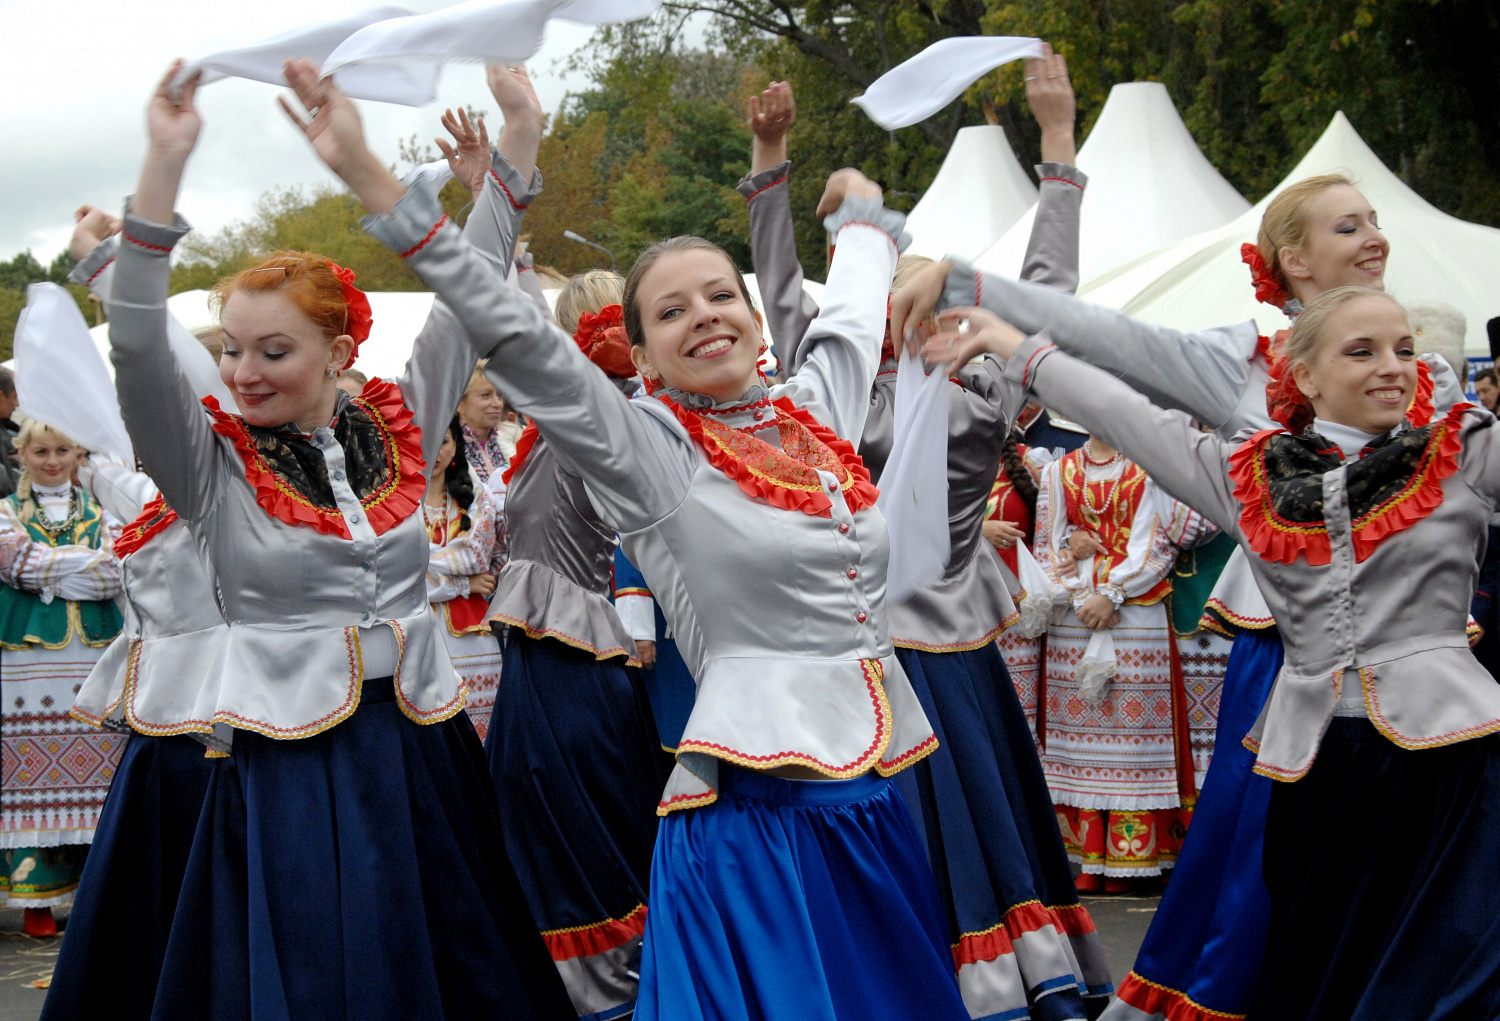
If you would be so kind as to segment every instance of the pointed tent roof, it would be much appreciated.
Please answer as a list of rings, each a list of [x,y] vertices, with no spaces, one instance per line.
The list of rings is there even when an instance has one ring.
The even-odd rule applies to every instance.
[[[1037,199],[1037,189],[1020,165],[1001,127],[992,125],[961,128],[932,183],[908,216],[906,228],[913,238],[908,253],[940,258],[950,253],[973,259],[1009,229]]]
[[[1123,310],[1142,319],[1182,329],[1196,329],[1254,319],[1266,336],[1287,326],[1287,319],[1278,311],[1255,300],[1248,270],[1240,260],[1240,244],[1254,241],[1266,205],[1288,184],[1315,175],[1339,171],[1348,175],[1376,209],[1392,249],[1385,285],[1397,299],[1441,301],[1459,308],[1467,318],[1466,348],[1472,352],[1488,352],[1485,322],[1500,312],[1500,230],[1459,220],[1433,207],[1389,170],[1359,136],[1343,113],[1337,112],[1325,132],[1284,180],[1254,207],[1223,227],[1188,238],[1142,257],[1082,286],[1079,294],[1089,301]]]
[[[1164,85],[1155,81],[1115,84],[1094,127],[1077,156],[1077,166],[1090,176],[1082,207],[1080,229],[1080,274],[1086,282],[1132,259],[1177,240],[1223,225],[1249,208],[1249,203],[1210,165],[1182,121]],[[1035,215],[1035,205],[975,262],[982,269],[1015,278],[1021,270]]]

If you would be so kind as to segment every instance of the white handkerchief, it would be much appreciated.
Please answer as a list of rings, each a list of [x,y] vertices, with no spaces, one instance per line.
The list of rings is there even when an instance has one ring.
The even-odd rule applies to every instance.
[[[606,3],[601,0],[470,0],[431,13],[376,22],[347,37],[328,57],[322,69],[352,95],[349,84],[359,79],[366,89],[388,69],[392,78],[386,90],[388,101],[417,106],[435,99],[437,72],[445,62],[523,63],[540,49],[548,20],[554,16],[592,24],[629,20],[652,14],[660,0],[630,0],[620,3]],[[433,68],[431,85],[424,96],[405,91],[404,78],[418,79],[422,66]]]
[[[1108,628],[1093,632],[1075,671],[1075,679],[1079,686],[1080,697],[1091,706],[1099,706],[1103,702],[1109,682],[1117,672],[1117,664],[1112,636]]]
[[[447,160],[441,159],[419,165],[412,170],[409,176],[419,175],[433,182],[435,188],[440,189],[455,176]]]
[[[277,35],[246,46],[222,51],[187,62],[174,80],[173,87],[178,88],[194,71],[201,71],[203,85],[228,77],[239,77],[285,87],[283,66],[287,59],[306,58],[321,66],[340,44],[358,31],[378,22],[411,16],[411,12],[401,7],[384,6]],[[430,93],[436,83],[438,69],[430,64],[379,76],[352,75],[340,78],[339,85],[347,94],[360,99],[386,100],[393,91],[405,96]]]
[[[1018,542],[1015,547],[1018,561],[1019,579],[1023,590],[1018,604],[1019,618],[1013,627],[1022,638],[1034,638],[1045,634],[1054,616],[1054,610],[1058,604],[1053,592],[1053,585],[1024,542]],[[1065,589],[1061,598],[1066,601]]]
[[[21,414],[57,428],[75,442],[91,450],[102,450],[133,465],[134,451],[121,415],[115,388],[77,304],[69,292],[55,283],[36,283],[27,288],[27,302],[14,332],[15,383]]]
[[[896,603],[941,579],[951,552],[948,518],[947,443],[948,439],[948,402],[946,390],[950,366],[941,366],[925,377],[919,357],[903,349],[898,366],[893,413],[893,446],[879,481],[880,496],[877,502],[886,519],[890,537],[890,558],[887,579],[887,599]]]
[[[888,130],[911,126],[935,114],[986,73],[1003,64],[1020,58],[1038,58],[1042,56],[1042,44],[1039,39],[1023,37],[966,36],[941,40],[884,74],[852,102],[862,107],[874,122]]]

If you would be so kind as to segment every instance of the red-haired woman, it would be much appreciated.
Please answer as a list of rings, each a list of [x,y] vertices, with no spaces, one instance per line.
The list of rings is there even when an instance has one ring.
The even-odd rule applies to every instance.
[[[153,1016],[181,1018],[506,1016],[552,1018],[573,1016],[506,859],[491,785],[448,653],[426,598],[428,540],[420,509],[432,465],[476,359],[485,354],[442,301],[436,304],[401,379],[371,381],[355,399],[335,385],[369,328],[369,305],[347,271],[307,253],[282,253],[214,287],[225,342],[220,375],[235,397],[238,414],[210,405],[206,414],[173,365],[165,334],[168,257],[187,226],[172,213],[179,181],[200,129],[191,79],[174,95],[172,69],[147,108],[150,144],[121,238],[111,304],[112,345],[123,414],[145,468],[191,531],[213,574],[228,632],[224,657],[234,681],[219,688],[210,719],[234,726],[233,755],[215,764],[166,952]],[[320,112],[305,129],[316,150],[353,178],[384,185],[360,194],[378,213],[390,210],[402,188],[365,146],[357,115],[348,104]],[[538,129],[522,105],[507,139],[510,155],[529,173]],[[519,176],[499,158],[495,168],[520,189]],[[473,240],[501,256],[492,236]]]

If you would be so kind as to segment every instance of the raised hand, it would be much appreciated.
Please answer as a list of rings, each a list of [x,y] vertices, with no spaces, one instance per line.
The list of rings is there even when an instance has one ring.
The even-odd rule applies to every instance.
[[[920,343],[919,329],[923,324],[932,322],[937,303],[942,297],[948,275],[952,268],[952,262],[940,261],[920,270],[891,295],[890,316],[891,337],[898,344],[904,343],[914,348]]]
[[[924,343],[921,352],[924,359],[932,364],[956,363],[963,364],[982,353],[992,353],[1007,360],[1025,339],[1025,335],[990,311],[977,307],[964,307],[946,310],[936,317],[936,330]],[[894,326],[894,303],[893,299],[893,330]]]
[[[1043,58],[1025,61],[1025,82],[1027,101],[1042,132],[1042,161],[1072,164],[1076,158],[1075,128],[1076,100],[1069,76],[1065,57],[1054,53],[1050,45],[1043,43]]]
[[[846,197],[851,196],[879,199],[883,199],[883,191],[880,186],[863,175],[860,171],[850,168],[843,168],[830,175],[823,195],[820,200],[816,209],[816,215],[820,218],[830,215],[840,207]]]
[[[752,155],[752,173],[758,173],[776,166],[786,160],[786,134],[795,120],[795,102],[790,84],[786,82],[773,82],[758,96],[752,95],[748,101],[747,124],[753,136]]]
[[[277,97],[281,107],[308,139],[317,155],[341,178],[373,214],[389,213],[404,192],[404,188],[370,151],[365,140],[357,107],[328,79],[321,78],[317,66],[305,59],[286,61],[285,78],[310,118],[306,120],[282,97]]]
[[[161,153],[179,158],[184,161],[194,148],[202,125],[201,119],[193,103],[200,78],[196,73],[186,80],[174,96],[171,83],[181,69],[183,60],[176,60],[159,84],[148,105],[147,112],[148,134],[151,147]]]
[[[456,116],[452,110],[445,110],[441,118],[442,125],[453,137],[455,145],[450,145],[446,139],[438,137],[435,141],[456,177],[474,195],[478,196],[490,165],[490,142],[482,115],[471,122],[466,111],[461,108]]]
[[[499,146],[500,152],[525,180],[530,181],[534,174],[545,118],[525,65],[504,65],[492,64],[486,66],[487,82],[506,122]]]
[[[75,227],[69,246],[69,252],[76,259],[81,261],[102,242],[120,231],[123,225],[121,220],[94,206],[84,204],[75,213]]]

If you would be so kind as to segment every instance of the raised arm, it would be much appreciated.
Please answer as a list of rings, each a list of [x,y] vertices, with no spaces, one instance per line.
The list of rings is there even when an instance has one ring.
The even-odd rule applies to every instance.
[[[174,101],[168,86],[178,67],[174,66],[160,84],[147,109],[150,141],[132,206],[126,213],[110,290],[110,338],[122,415],[143,467],[161,489],[166,501],[186,520],[196,520],[210,512],[218,484],[214,473],[215,440],[192,384],[173,355],[168,337],[167,300],[171,252],[189,227],[173,210],[181,176],[197,138],[200,122],[193,100],[198,79],[190,78]]]
[[[1233,446],[1201,430],[1186,414],[1157,407],[1141,394],[1107,372],[1064,354],[1043,335],[1029,337],[986,310],[972,308],[945,312],[939,324],[943,329],[928,340],[923,352],[931,359],[939,352],[953,351],[961,361],[985,351],[1007,359],[1006,377],[1034,392],[1042,403],[1083,426],[1142,467],[1163,488],[1224,529],[1235,532],[1240,508],[1227,475],[1227,462]],[[967,319],[969,328],[964,334],[957,331],[958,322]]]
[[[1079,233],[1080,209],[1088,177],[1075,167],[1076,153],[1075,133],[1076,103],[1064,56],[1053,53],[1049,44],[1043,43],[1044,57],[1024,62],[1027,103],[1041,130],[1042,163],[1036,167],[1039,179],[1039,196],[1021,275],[1021,279],[1071,293],[1076,291],[1079,280]]]
[[[872,195],[852,190],[824,221],[825,228],[838,238],[821,312],[808,329],[799,356],[799,366],[782,389],[841,437],[857,442],[864,427],[886,327],[887,296],[900,250],[910,241],[904,232],[905,216],[882,206],[878,187]]]
[[[791,213],[786,135],[795,118],[795,105],[790,83],[774,81],[762,94],[750,97],[748,123],[753,136],[751,171],[736,185],[747,201],[753,266],[776,355],[788,375],[795,370],[797,353],[808,326],[818,314],[818,305],[803,289],[804,272],[796,251],[794,221]]]

